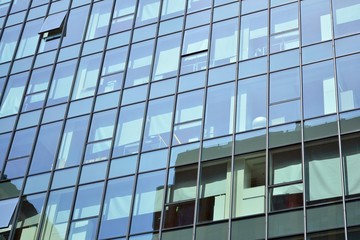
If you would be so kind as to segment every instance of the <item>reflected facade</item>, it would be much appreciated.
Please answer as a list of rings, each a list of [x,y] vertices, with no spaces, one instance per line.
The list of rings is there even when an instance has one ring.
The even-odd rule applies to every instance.
[[[51,0],[0,0],[0,239],[85,240],[99,239],[140,240],[261,240],[324,240],[360,240],[360,89],[360,0]]]

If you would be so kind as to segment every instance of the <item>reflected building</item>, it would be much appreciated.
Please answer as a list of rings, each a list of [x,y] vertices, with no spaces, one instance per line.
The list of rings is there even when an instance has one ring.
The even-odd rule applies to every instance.
[[[217,240],[222,239],[275,240],[355,240],[360,239],[360,101],[360,0],[86,0],[0,0],[0,239],[80,240],[84,239],[153,240]]]

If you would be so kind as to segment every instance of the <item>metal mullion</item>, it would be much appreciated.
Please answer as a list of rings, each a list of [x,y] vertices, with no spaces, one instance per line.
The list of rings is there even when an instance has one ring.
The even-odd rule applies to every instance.
[[[335,37],[335,33],[334,15],[333,17],[334,10],[333,1],[331,0],[330,3],[330,14],[331,18],[332,36],[332,40],[333,62],[334,82],[335,88],[336,110],[337,123],[338,137],[338,141],[340,164],[341,180],[342,202],[343,217],[344,225],[344,232],[345,240],[348,240],[347,222],[346,205],[346,201],[345,197],[346,193],[345,186],[345,167],[342,150],[341,126],[340,124],[339,93],[337,77],[337,67],[336,63],[337,61],[336,54]]]
[[[268,19],[267,26],[268,24],[267,35],[268,33],[267,40],[267,68],[266,79],[267,77],[266,86],[266,126],[265,130],[266,132],[265,139],[266,137],[265,144],[265,239],[268,239],[269,231],[269,202],[270,204],[269,195],[269,140],[269,124],[270,90],[270,70],[271,72],[270,63],[271,65],[270,59],[271,53],[270,55],[271,42],[270,44],[271,38],[271,15],[272,11],[271,4],[271,0],[269,0],[268,3],[267,14],[268,12]]]
[[[232,145],[231,160],[231,172],[230,187],[229,204],[228,231],[228,240],[231,240],[232,232],[232,221],[234,205],[236,202],[233,197],[235,189],[234,179],[235,173],[234,175],[235,167],[235,158],[236,150],[235,152],[236,140],[236,134],[237,118],[238,98],[237,100],[238,94],[238,82],[239,70],[240,48],[241,27],[241,23],[242,15],[241,17],[242,7],[242,1],[239,1],[238,19],[237,24],[238,22],[238,29],[236,51],[236,60],[235,79],[234,100],[235,98],[233,112],[234,110],[233,123]]]
[[[303,72],[302,49],[302,27],[301,23],[302,15],[302,9],[301,0],[298,0],[298,15],[299,37],[299,69],[300,91],[300,122],[301,130],[300,128],[301,140],[301,153],[302,173],[303,195],[303,216],[304,234],[303,232],[304,239],[307,239],[307,207],[306,209],[307,201],[307,188],[306,186],[307,184],[305,167],[306,165],[305,158],[304,127],[304,113],[303,104],[304,100],[303,91],[304,93],[303,86]]]
[[[204,90],[203,105],[202,125],[200,139],[200,144],[198,164],[196,183],[196,189],[194,213],[193,232],[192,236],[192,240],[196,240],[196,233],[198,218],[199,207],[200,201],[199,202],[200,197],[201,171],[202,163],[201,165],[202,159],[202,153],[204,138],[205,127],[206,107],[208,91],[209,87],[208,85],[208,81],[210,61],[210,52],[209,50],[211,46],[212,35],[213,29],[213,18],[214,10],[213,12],[214,6],[214,0],[211,0],[211,4],[210,8],[211,12],[210,17],[209,28],[208,43],[207,52],[206,75]]]
[[[111,141],[112,139],[108,159],[108,163],[105,175],[104,184],[103,194],[100,201],[101,203],[99,211],[99,217],[95,236],[98,240],[99,237],[101,224],[102,224],[102,219],[105,202],[106,196],[109,180],[110,169],[112,156],[112,151],[114,148],[118,123],[119,119],[120,109],[120,105],[122,98],[122,92],[125,85],[125,73],[126,69],[118,72],[105,75],[102,75],[102,71],[99,72],[99,76],[97,90],[98,91],[100,80],[101,77],[113,75],[123,72],[124,74],[121,89],[119,90],[120,94],[118,101],[118,106],[114,109],[116,109],[116,114],[115,116],[114,127],[112,136]],[[107,44],[109,40],[110,33],[113,19],[114,11],[116,3],[116,0],[114,0],[112,8],[112,12],[110,13],[110,17],[106,40],[105,42],[101,66],[100,70],[102,69],[106,55]],[[129,57],[130,47],[127,51],[127,60]],[[131,38],[132,39],[133,34],[133,30],[132,28]],[[135,21],[135,16],[133,19],[133,24]],[[128,60],[125,64],[127,67]],[[95,101],[93,106],[95,108]],[[130,215],[128,221],[130,221]],[[136,10],[133,14],[135,15]]]
[[[175,77],[176,79],[173,108],[173,115],[171,125],[172,127],[170,131],[170,140],[168,150],[167,162],[166,166],[165,179],[164,190],[163,203],[160,221],[159,234],[159,239],[163,238],[162,237],[164,222],[166,208],[171,203],[166,203],[167,199],[168,189],[167,189],[169,177],[170,164],[171,152],[173,141],[174,129],[176,125],[175,123],[176,119],[176,110],[178,100],[178,96],[179,82],[181,69],[182,47],[184,41],[184,37],[186,21],[186,14],[188,5],[188,1],[185,2],[183,20],[181,32],[181,36],[179,54],[178,59],[179,57],[177,73]],[[166,35],[165,36],[168,36],[172,34],[180,34],[180,32],[176,32],[178,33],[170,33]],[[158,32],[159,34],[160,25],[159,23],[157,34]],[[162,6],[160,7],[163,7],[163,3]],[[164,35],[163,36],[160,37],[164,37]],[[159,38],[159,36],[156,37]]]

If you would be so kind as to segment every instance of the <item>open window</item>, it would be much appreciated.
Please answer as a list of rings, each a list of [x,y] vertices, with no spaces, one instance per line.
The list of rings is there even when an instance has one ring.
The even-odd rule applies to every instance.
[[[66,14],[66,12],[61,12],[49,16],[46,18],[39,32],[42,36],[45,41],[55,39],[60,37],[64,27],[64,21]]]

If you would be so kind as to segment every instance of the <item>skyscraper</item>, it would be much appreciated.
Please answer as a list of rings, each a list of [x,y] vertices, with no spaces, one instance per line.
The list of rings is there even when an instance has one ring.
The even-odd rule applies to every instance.
[[[306,239],[360,240],[360,0],[84,0],[0,0],[0,239],[54,239],[205,240]]]

